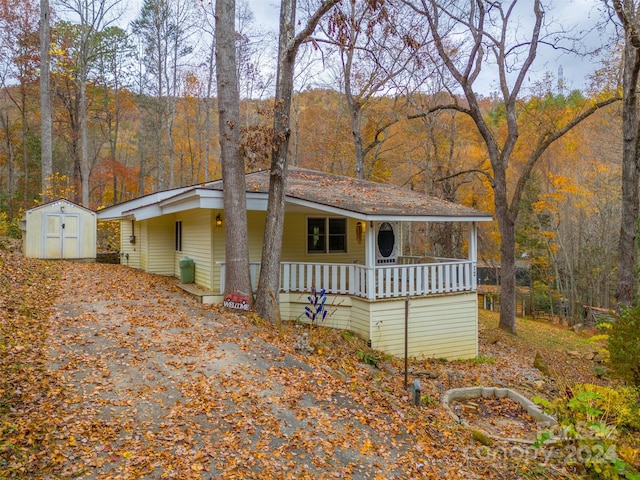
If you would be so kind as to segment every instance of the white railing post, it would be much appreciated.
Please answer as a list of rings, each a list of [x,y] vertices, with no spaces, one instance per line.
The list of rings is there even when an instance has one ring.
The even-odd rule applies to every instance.
[[[471,269],[470,273],[471,277],[469,282],[471,289],[475,291],[477,288],[477,269],[476,271],[477,257],[478,246],[477,237],[478,227],[476,222],[472,222],[469,230],[468,249],[468,258],[471,264]]]
[[[283,292],[289,292],[290,290],[290,274],[291,264],[282,262],[284,263],[281,263],[282,269],[282,288]]]
[[[367,299],[372,300],[376,300],[376,288],[375,284],[376,280],[376,272],[375,268],[376,266],[375,247],[376,243],[375,236],[375,230],[373,222],[369,222],[368,228],[366,229],[365,248],[365,278],[366,286],[365,290]]]

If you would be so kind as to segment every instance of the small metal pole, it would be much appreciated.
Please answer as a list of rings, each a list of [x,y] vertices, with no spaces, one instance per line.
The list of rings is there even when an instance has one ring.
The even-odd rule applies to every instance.
[[[409,306],[409,296],[407,296],[405,302],[405,334],[404,357],[404,388],[407,389],[408,387],[408,328]]]

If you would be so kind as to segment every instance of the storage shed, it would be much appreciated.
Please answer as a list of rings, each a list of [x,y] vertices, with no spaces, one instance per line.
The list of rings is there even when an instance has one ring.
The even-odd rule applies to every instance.
[[[28,210],[23,225],[23,252],[26,257],[45,259],[72,259],[95,260],[96,256],[96,230],[97,226],[96,213],[92,211],[65,199],[59,199]]]

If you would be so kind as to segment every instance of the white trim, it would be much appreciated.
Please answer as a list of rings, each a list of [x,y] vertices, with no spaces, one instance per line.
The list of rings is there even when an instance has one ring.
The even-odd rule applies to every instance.
[[[374,214],[374,215],[361,213],[350,210],[332,206],[325,205],[293,197],[287,196],[286,203],[305,207],[315,209],[336,215],[344,216],[360,220],[375,221],[391,221],[400,222],[405,221],[409,222],[414,221],[437,222],[460,222],[483,221],[492,221],[491,215],[487,214],[476,216],[466,216],[462,217],[458,216],[412,215]]]
[[[157,217],[162,215],[162,210],[158,204],[151,204],[135,209],[123,212],[123,218],[131,217],[137,221],[145,220]]]
[[[399,240],[397,232],[398,228],[398,222],[384,221],[383,222],[374,223],[376,233],[375,237],[376,265],[393,265],[397,263],[398,251],[398,246]],[[380,233],[380,229],[384,224],[388,224],[391,228],[392,234],[393,232],[394,242],[392,250],[389,256],[383,256],[380,250],[378,239]]]
[[[144,207],[151,206],[157,204],[163,200],[169,198],[187,190],[194,188],[192,187],[181,187],[175,189],[157,192],[130,200],[119,204],[108,207],[97,212],[97,218],[101,220],[108,220],[121,219],[127,215],[131,215],[133,210]]]

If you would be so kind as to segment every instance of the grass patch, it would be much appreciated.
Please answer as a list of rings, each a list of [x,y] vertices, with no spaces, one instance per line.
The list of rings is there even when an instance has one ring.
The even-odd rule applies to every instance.
[[[470,360],[468,362],[474,365],[487,364],[494,364],[496,363],[496,359],[494,357],[481,354]]]

